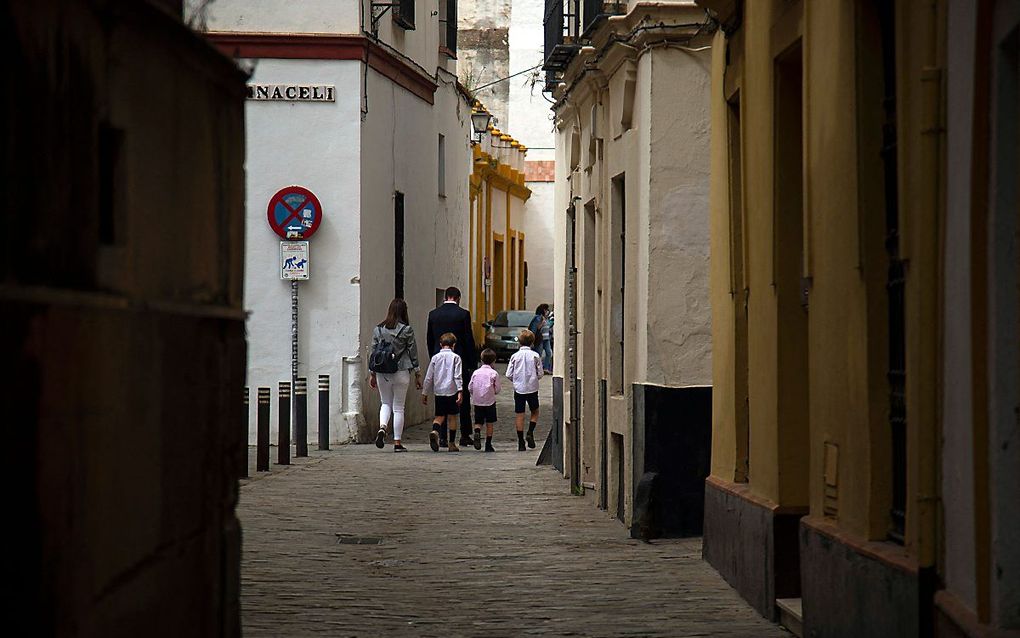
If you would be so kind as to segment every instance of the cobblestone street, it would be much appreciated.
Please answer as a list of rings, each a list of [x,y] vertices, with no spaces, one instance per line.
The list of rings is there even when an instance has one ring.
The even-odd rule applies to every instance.
[[[404,434],[409,453],[393,454],[391,446],[355,445],[301,459],[288,469],[277,468],[243,484],[238,512],[243,526],[242,601],[245,636],[300,636],[315,633],[336,636],[780,636],[786,632],[761,618],[701,559],[701,539],[653,541],[651,545],[630,539],[623,527],[584,499],[569,495],[568,485],[552,468],[534,466],[551,421],[550,377],[542,382],[542,412],[535,450],[516,452],[511,392],[503,389],[493,455],[466,448],[458,453],[432,453],[427,444],[428,425],[413,426]],[[350,542],[338,543],[338,534]]]

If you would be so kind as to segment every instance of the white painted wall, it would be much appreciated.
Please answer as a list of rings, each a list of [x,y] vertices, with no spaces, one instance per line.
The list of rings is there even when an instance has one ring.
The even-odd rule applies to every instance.
[[[509,94],[508,117],[510,133],[529,149],[527,155],[527,160],[551,160],[555,158],[552,116],[549,102],[542,93],[545,73],[539,70],[539,82],[532,86],[530,73],[509,79]],[[513,0],[509,31],[510,73],[515,73],[543,63],[544,32],[543,28],[544,0]]]
[[[362,127],[362,241],[361,290],[363,306],[361,325],[363,360],[370,346],[372,327],[383,319],[394,292],[393,192],[400,191],[405,195],[405,294],[412,326],[418,338],[418,353],[423,372],[428,362],[426,330],[428,312],[435,307],[436,289],[455,285],[467,291],[468,228],[468,147],[469,109],[450,84],[440,83],[434,108],[370,69],[368,80],[369,111]],[[447,137],[447,197],[438,196],[437,145],[440,131]],[[408,425],[431,419],[431,406],[422,406],[412,385],[405,412]],[[364,412],[370,431],[378,426],[378,395],[366,388]]]
[[[360,25],[359,0],[301,0],[299,4],[289,0],[215,0],[207,5],[204,24],[211,30],[254,32],[355,34],[361,31]],[[186,0],[186,15],[191,16],[197,7],[203,4],[202,0]]]
[[[457,284],[465,292],[464,305],[471,299],[467,284],[469,227],[470,107],[456,88],[456,61],[439,52],[438,0],[418,0],[415,31],[395,27],[389,13],[379,23],[379,40],[403,55],[424,74],[437,79],[433,106],[357,61],[255,60],[252,82],[335,84],[337,103],[249,102],[246,107],[247,131],[246,305],[250,312],[248,385],[273,388],[271,439],[277,441],[276,387],[280,380],[290,380],[290,285],[278,278],[279,239],[265,222],[268,199],[281,187],[297,183],[315,192],[325,211],[323,223],[311,240],[311,281],[300,284],[299,375],[308,377],[313,399],[318,373],[331,375],[331,434],[334,442],[349,442],[360,427],[378,425],[378,396],[365,384],[372,327],[381,320],[394,293],[393,193],[399,190],[405,194],[405,297],[418,335],[421,366],[427,366],[426,315],[435,306],[435,289]],[[359,33],[368,26],[368,0],[304,0],[300,4],[279,0],[215,0],[203,17],[208,30],[286,33]],[[446,196],[440,196],[438,185],[438,134],[446,137]],[[408,423],[428,419],[429,413],[414,396],[408,403]],[[344,370],[343,358],[361,355],[359,368]],[[249,441],[255,441],[255,393],[253,389]],[[317,439],[314,403],[310,411],[309,440]],[[360,395],[361,413],[352,418],[352,397]],[[188,0],[188,10],[193,12],[199,0]]]
[[[528,182],[527,186],[533,192],[526,204],[523,229],[526,239],[525,259],[528,263],[529,277],[526,293],[526,306],[531,309],[542,303],[554,304],[554,283],[553,262],[555,230],[554,202],[555,182]]]
[[[267,204],[278,189],[295,183],[315,192],[324,210],[323,222],[310,240],[311,279],[300,284],[299,375],[308,377],[310,389],[314,388],[319,374],[331,375],[331,439],[340,442],[350,438],[340,427],[340,357],[358,353],[359,288],[350,281],[358,276],[360,264],[360,235],[359,106],[360,62],[354,61],[263,60],[256,65],[252,82],[336,84],[337,103],[274,102],[246,102],[246,219],[245,304],[248,311],[248,387],[269,386],[273,388],[272,442],[276,442],[276,390],[279,380],[290,380],[290,325],[291,319],[290,284],[279,279],[279,238],[267,225]],[[255,403],[253,399],[249,442],[255,442]],[[310,441],[317,438],[316,418],[309,416]]]

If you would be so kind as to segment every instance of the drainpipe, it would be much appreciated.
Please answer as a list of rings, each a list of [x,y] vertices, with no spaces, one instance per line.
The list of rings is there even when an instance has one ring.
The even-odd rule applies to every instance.
[[[343,357],[343,376],[344,380],[342,401],[343,409],[343,418],[347,428],[347,441],[358,441],[359,433],[367,427],[362,411],[363,406],[361,380],[362,375],[361,368],[361,358],[358,354],[353,356]]]

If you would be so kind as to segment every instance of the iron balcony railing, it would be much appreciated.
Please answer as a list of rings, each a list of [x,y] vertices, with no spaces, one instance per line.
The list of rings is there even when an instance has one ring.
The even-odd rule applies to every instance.
[[[546,0],[544,23],[545,34],[544,63],[543,68],[546,72],[546,90],[550,92],[557,82],[559,73],[565,70],[580,48],[583,41],[587,40],[601,19],[609,15],[622,14],[625,10],[626,4],[620,1],[592,0]]]
[[[594,27],[602,20],[599,19],[612,15],[618,15],[625,12],[626,2],[599,0],[583,0],[581,19],[581,39],[584,40],[589,37]]]
[[[397,25],[406,30],[415,30],[415,0],[396,0],[393,10],[393,20]]]
[[[579,0],[546,0],[546,8],[544,20],[544,53],[545,61],[542,69],[548,71],[562,71],[573,57],[579,48]]]

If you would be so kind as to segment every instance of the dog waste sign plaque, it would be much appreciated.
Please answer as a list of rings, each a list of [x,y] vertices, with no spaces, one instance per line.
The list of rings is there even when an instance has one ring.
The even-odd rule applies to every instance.
[[[280,252],[281,280],[309,280],[309,241],[280,241]]]
[[[267,211],[267,220],[272,230],[284,240],[301,240],[310,238],[320,225],[322,218],[322,208],[316,196],[310,191],[300,186],[289,186],[280,190],[270,199]]]

